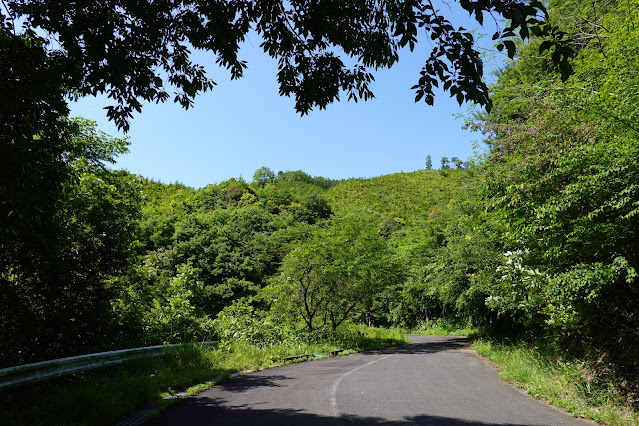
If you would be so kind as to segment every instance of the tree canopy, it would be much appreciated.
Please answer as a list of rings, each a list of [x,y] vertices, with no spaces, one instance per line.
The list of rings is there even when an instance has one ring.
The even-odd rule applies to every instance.
[[[392,66],[399,58],[399,50],[407,46],[412,50],[419,41],[430,39],[435,42],[415,85],[416,99],[433,104],[433,88],[440,84],[461,102],[468,101],[490,106],[487,85],[482,81],[483,64],[470,31],[453,25],[432,2],[415,0],[393,1],[362,0],[349,2],[326,1],[236,0],[207,2],[199,0],[152,2],[104,0],[98,3],[84,0],[52,3],[33,0],[11,0],[4,3],[0,30],[4,39],[26,41],[35,48],[42,45],[47,52],[39,57],[19,55],[15,46],[5,45],[3,54],[16,60],[17,65],[37,59],[41,68],[51,65],[64,78],[60,88],[68,94],[81,95],[107,94],[114,104],[106,107],[109,118],[126,131],[133,112],[142,110],[142,101],[163,102],[170,98],[188,109],[198,93],[212,89],[214,84],[203,67],[193,61],[192,50],[203,50],[212,53],[220,66],[229,70],[232,78],[241,78],[247,65],[240,55],[241,44],[252,29],[260,35],[264,52],[278,60],[280,94],[295,97],[295,110],[304,115],[316,107],[325,108],[345,91],[350,100],[367,99],[373,95],[370,86],[373,77],[371,70]],[[543,2],[536,0],[513,1],[505,0],[462,0],[458,3],[481,24],[486,12],[507,23],[492,36],[513,57],[516,45],[509,39],[517,34],[525,39],[531,34],[550,36],[543,48],[554,48],[553,62],[561,65],[567,76],[571,69],[566,59],[571,55],[559,30],[548,23]],[[10,79],[11,70],[1,80]]]
[[[333,218],[329,229],[318,229],[313,236],[286,256],[282,261],[281,274],[277,281],[277,302],[286,306],[294,318],[299,315],[304,321],[310,333],[319,324],[325,326],[329,323],[334,330],[346,320],[354,316],[356,309],[362,306],[377,293],[391,285],[400,283],[404,279],[402,267],[394,260],[385,240],[380,235],[379,227],[373,217],[361,212],[338,215]]]

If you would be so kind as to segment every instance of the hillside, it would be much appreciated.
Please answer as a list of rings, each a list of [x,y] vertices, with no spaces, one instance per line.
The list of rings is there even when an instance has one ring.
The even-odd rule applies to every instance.
[[[452,169],[443,171],[424,170],[408,173],[399,173],[367,179],[351,179],[339,182],[328,190],[325,195],[333,208],[337,211],[362,209],[372,211],[384,218],[390,218],[409,225],[413,225],[426,219],[433,219],[437,217],[444,211],[446,207],[454,203],[476,180],[472,172]]]

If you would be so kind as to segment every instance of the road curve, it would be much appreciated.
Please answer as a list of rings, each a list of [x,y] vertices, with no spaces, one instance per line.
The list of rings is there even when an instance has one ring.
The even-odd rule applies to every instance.
[[[500,380],[497,372],[474,353],[465,338],[453,337],[410,335],[411,344],[384,350],[317,360],[270,369],[234,378],[172,406],[155,419],[153,425],[308,425],[363,424],[485,425],[489,424],[510,425],[585,425],[594,423],[573,418],[559,410],[534,399]]]

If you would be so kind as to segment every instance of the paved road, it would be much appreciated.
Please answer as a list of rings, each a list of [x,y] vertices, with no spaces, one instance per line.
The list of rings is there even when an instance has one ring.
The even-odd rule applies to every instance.
[[[572,418],[559,410],[539,402],[500,380],[497,372],[482,361],[463,338],[410,335],[412,344],[385,350],[317,360],[275,368],[234,378],[198,395],[176,404],[161,414],[153,424],[158,425],[304,425],[367,424],[484,425],[489,424],[512,425],[587,425],[592,423]]]

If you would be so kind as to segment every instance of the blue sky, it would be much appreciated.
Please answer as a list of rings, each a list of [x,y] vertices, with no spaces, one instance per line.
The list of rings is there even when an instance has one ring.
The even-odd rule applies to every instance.
[[[466,159],[473,154],[473,143],[479,136],[461,129],[463,121],[452,116],[466,111],[466,106],[461,107],[444,92],[437,94],[434,108],[422,102],[415,104],[411,86],[416,83],[429,46],[423,44],[417,52],[400,54],[400,61],[390,70],[378,70],[372,87],[376,99],[357,103],[343,101],[329,105],[326,110],[316,110],[301,118],[295,111],[293,99],[278,96],[276,61],[264,54],[259,47],[259,37],[251,35],[239,53],[248,63],[245,77],[231,82],[227,72],[214,66],[214,58],[198,52],[195,59],[206,67],[210,76],[217,84],[213,91],[197,96],[194,109],[185,110],[171,102],[163,104],[146,104],[141,113],[134,116],[128,136],[131,142],[130,153],[121,157],[116,166],[165,183],[180,182],[196,188],[240,176],[249,181],[257,167],[266,166],[276,172],[301,169],[310,174],[337,179],[374,176],[423,169],[426,155],[432,155],[434,166],[438,166],[442,156]],[[123,136],[106,118],[102,108],[110,103],[107,98],[85,98],[71,104],[71,113],[97,121],[100,129],[112,135]]]

